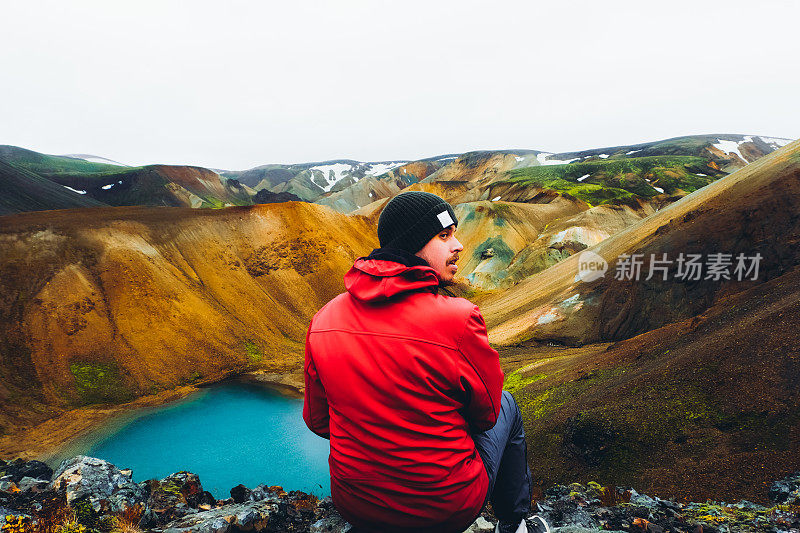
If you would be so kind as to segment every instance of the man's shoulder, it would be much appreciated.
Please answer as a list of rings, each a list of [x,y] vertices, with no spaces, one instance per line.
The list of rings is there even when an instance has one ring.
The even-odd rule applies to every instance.
[[[461,323],[465,323],[473,313],[479,314],[479,310],[475,304],[465,298],[434,294],[430,294],[418,296],[414,308],[425,317],[425,319],[432,327],[436,327],[435,323],[449,323],[451,328],[454,324]]]
[[[350,301],[353,297],[347,292],[343,292],[333,298],[324,305],[315,313],[314,318],[315,319],[330,313],[335,313],[345,307],[350,305]]]
[[[433,295],[436,303],[440,307],[447,310],[452,313],[461,315],[462,314],[468,314],[477,308],[475,304],[465,298],[442,295]]]

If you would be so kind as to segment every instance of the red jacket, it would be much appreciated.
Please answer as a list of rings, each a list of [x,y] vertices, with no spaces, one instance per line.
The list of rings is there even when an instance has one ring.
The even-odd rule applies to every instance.
[[[438,279],[431,266],[409,266],[386,260],[361,258],[345,276],[346,292],[333,299],[314,316],[306,338],[304,420],[312,431],[330,440],[331,497],[340,513],[353,525],[391,531],[387,526],[411,528],[427,527],[439,531],[462,531],[479,513],[487,494],[489,479],[469,433],[489,429],[495,424],[499,412],[503,378],[497,352],[489,346],[484,321],[477,307],[466,299],[437,295]]]

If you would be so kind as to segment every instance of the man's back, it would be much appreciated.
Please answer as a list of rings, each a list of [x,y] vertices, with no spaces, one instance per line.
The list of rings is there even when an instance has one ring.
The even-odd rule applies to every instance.
[[[498,415],[503,376],[496,352],[488,346],[483,320],[475,305],[466,300],[437,295],[438,278],[429,266],[407,266],[391,261],[369,259],[357,261],[344,280],[349,291],[335,298],[316,315],[310,327],[306,347],[306,404],[303,416],[312,430],[331,439],[331,467],[333,499],[345,518],[356,524],[392,524],[408,527],[432,526],[439,522],[461,528],[474,518],[484,501],[488,486],[487,475],[469,433],[492,427]]]

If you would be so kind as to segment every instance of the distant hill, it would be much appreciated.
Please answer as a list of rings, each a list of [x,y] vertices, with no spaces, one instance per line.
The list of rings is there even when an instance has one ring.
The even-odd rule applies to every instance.
[[[51,156],[12,146],[0,146],[0,159],[7,175],[14,175],[13,190],[6,193],[7,199],[2,204],[5,213],[99,205],[126,206],[139,205],[187,207],[219,207],[252,204],[253,191],[234,180],[227,180],[210,170],[199,167],[160,165],[150,165],[142,167],[127,167],[116,164],[95,162],[72,156]],[[50,192],[42,193],[43,187]],[[92,155],[92,159],[103,159]],[[57,186],[51,188],[48,182]]]
[[[303,200],[328,205],[343,213],[349,213],[391,196],[418,182],[460,181],[480,189],[480,194],[469,193],[477,200],[494,200],[497,190],[514,188],[518,199],[520,189],[550,189],[576,197],[591,207],[617,200],[643,199],[654,206],[664,204],[663,194],[674,199],[700,188],[789,142],[789,140],[769,137],[721,134],[690,136],[639,144],[560,153],[551,153],[538,150],[495,150],[443,155],[412,161],[401,160],[366,162],[343,159],[311,163],[264,165],[243,171],[213,170],[188,166],[155,165],[128,167],[99,156],[84,154],[53,156],[11,146],[0,146],[0,159],[13,166],[27,170],[107,205],[152,205],[210,207],[252,204],[256,192],[287,193]],[[28,210],[23,203],[15,202],[17,211]],[[40,201],[35,209],[47,208],[47,202]]]
[[[24,168],[19,168],[9,164],[0,159],[0,215],[29,211],[104,206],[105,204],[79,192],[57,184]]]

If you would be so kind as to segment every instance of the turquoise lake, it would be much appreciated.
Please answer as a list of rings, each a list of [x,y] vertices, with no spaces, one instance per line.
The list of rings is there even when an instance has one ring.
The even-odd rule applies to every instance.
[[[203,487],[219,499],[229,497],[231,488],[241,483],[250,488],[262,484],[283,486],[285,490],[300,490],[322,496],[330,495],[330,481],[327,461],[329,452],[329,442],[309,432],[302,419],[302,400],[285,397],[262,386],[239,383],[227,383],[202,390],[178,402],[133,415],[132,419],[93,444],[85,453],[109,461],[120,468],[132,468],[134,481],[163,477],[183,469],[198,474]]]

